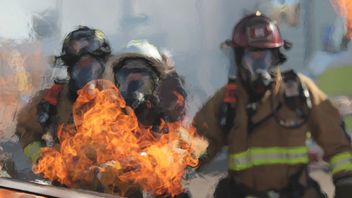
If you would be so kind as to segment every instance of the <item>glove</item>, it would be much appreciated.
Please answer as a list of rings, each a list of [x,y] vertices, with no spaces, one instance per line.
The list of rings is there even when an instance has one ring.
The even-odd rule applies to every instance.
[[[37,119],[39,123],[43,126],[48,126],[50,122],[51,117],[55,114],[56,110],[56,107],[53,105],[52,105],[45,101],[41,101],[37,106]]]
[[[335,184],[335,198],[351,198],[352,196],[352,177],[347,177],[345,178],[339,179]]]
[[[24,155],[29,158],[32,162],[34,164],[36,164],[41,155],[41,149],[42,145],[40,141],[35,141],[25,147],[24,150]]]

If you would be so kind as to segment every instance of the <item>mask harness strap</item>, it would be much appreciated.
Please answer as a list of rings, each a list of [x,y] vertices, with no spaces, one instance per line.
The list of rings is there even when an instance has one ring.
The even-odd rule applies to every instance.
[[[286,106],[296,114],[297,119],[293,120],[289,120],[287,121],[280,119],[277,114],[277,110],[274,114],[274,119],[281,127],[289,129],[296,129],[301,127],[307,123],[309,118],[312,106],[311,97],[309,91],[303,82],[302,83],[297,74],[292,70],[290,70],[282,73],[284,84],[284,92],[283,94]],[[291,86],[293,82],[298,85],[292,89],[297,89],[293,92],[292,91]],[[290,95],[286,93],[291,92],[293,93],[296,92],[296,94]],[[271,105],[273,109],[273,100],[271,100]]]

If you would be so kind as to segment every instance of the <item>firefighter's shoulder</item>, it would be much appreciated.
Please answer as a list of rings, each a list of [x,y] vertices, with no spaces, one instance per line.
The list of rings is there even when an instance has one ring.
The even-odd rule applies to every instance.
[[[303,74],[299,73],[298,75],[301,81],[306,87],[309,91],[311,95],[313,101],[311,102],[317,102],[326,100],[328,98],[326,94],[320,89],[312,79],[307,76]]]
[[[41,126],[37,120],[37,106],[40,102],[42,99],[44,92],[44,91],[45,90],[37,92],[37,93],[31,100],[28,104],[24,105],[20,110],[17,116],[16,134],[19,138],[19,141],[23,147],[24,147],[31,142],[30,138],[37,136],[36,134],[41,134],[43,131]]]

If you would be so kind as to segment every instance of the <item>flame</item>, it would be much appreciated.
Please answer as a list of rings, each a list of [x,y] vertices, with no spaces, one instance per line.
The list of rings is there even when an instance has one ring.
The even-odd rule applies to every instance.
[[[183,100],[185,100],[183,94],[182,96],[179,92],[175,91],[172,93],[176,96],[177,100],[176,98],[176,104],[181,107],[183,107],[185,105],[185,101]]]
[[[58,130],[58,136],[60,144],[57,148],[42,148],[42,156],[37,165],[32,168],[38,174],[42,174],[46,178],[53,181],[57,181],[69,187],[87,187],[99,183],[103,188],[105,192],[123,194],[132,189],[137,189],[157,195],[163,195],[168,194],[173,196],[183,192],[181,182],[185,168],[189,166],[193,167],[197,166],[199,157],[205,150],[208,144],[205,139],[198,137],[194,128],[181,126],[181,123],[168,123],[161,121],[161,131],[168,130],[168,133],[156,133],[147,128],[139,127],[137,119],[132,109],[127,106],[120,93],[111,81],[97,80],[91,82],[79,91],[79,96],[73,106],[73,112],[74,124],[61,126]]]
[[[346,35],[350,40],[352,37],[352,1],[350,0],[331,0],[331,2],[336,11],[343,17],[345,18],[346,22],[346,27],[347,31]]]
[[[25,70],[25,63],[26,59],[24,54],[21,54],[18,50],[6,48],[7,49],[0,49],[0,59],[3,63],[4,70],[0,74],[0,88],[2,91],[0,94],[0,98],[1,100],[0,105],[4,103],[5,104],[15,104],[20,103],[19,96],[25,95],[29,95],[32,90],[32,86],[30,74]]]
[[[43,72],[47,67],[42,66],[44,62],[43,58],[41,44],[39,41],[30,40],[18,42],[14,40],[10,40],[5,38],[6,39],[1,39],[0,52],[0,120],[0,141],[5,142],[12,139],[16,126],[16,121],[18,110],[29,101],[33,93],[41,86],[43,86],[42,82]]]

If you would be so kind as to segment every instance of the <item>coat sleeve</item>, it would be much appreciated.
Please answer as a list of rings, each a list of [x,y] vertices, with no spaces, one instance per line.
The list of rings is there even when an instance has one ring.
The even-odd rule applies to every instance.
[[[342,177],[348,176],[352,176],[352,149],[349,135],[345,132],[343,125],[343,119],[337,109],[322,91],[315,85],[313,81],[308,78],[304,76],[299,76],[303,82],[307,87],[310,92],[312,100],[311,116],[309,122],[309,129],[313,137],[319,145],[323,148],[324,152],[324,160],[330,163],[330,167],[333,177],[335,181]]]
[[[209,145],[207,149],[207,153],[203,162],[202,163],[204,164],[210,161],[221,149],[225,144],[224,135],[220,126],[218,122],[219,118],[219,111],[223,96],[223,88],[222,90],[217,91],[215,95],[208,100],[196,114],[193,120],[193,125],[197,130],[198,133],[203,136],[206,137],[209,142]]]
[[[31,102],[26,105],[20,110],[18,115],[17,118],[16,135],[19,137],[19,141],[23,149],[28,145],[36,141],[41,141],[41,138],[44,133],[44,132],[41,126],[37,120],[37,106],[42,99],[43,93],[43,91],[41,91],[32,98]]]

